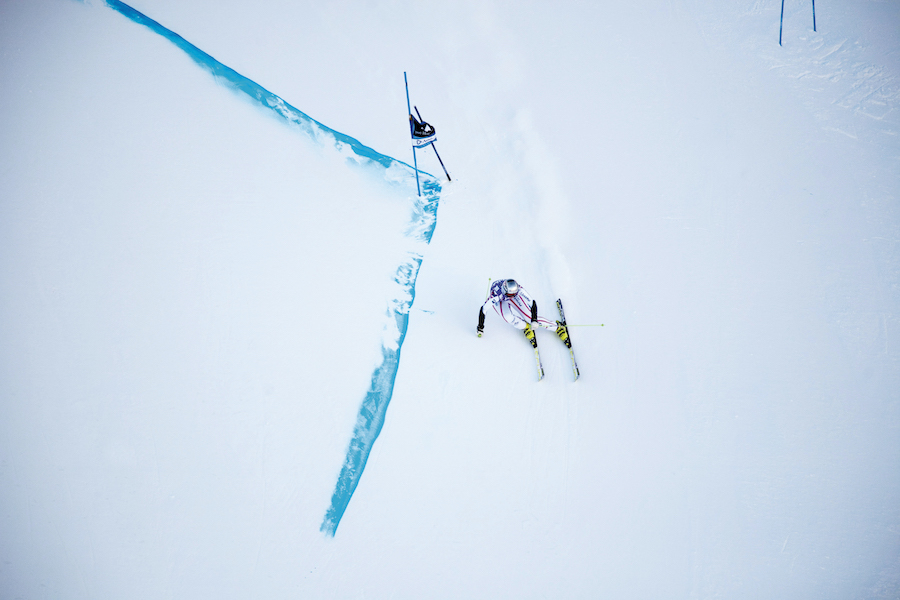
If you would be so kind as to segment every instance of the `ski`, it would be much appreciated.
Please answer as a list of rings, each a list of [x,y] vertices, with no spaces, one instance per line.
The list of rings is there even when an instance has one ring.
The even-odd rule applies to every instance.
[[[571,337],[568,332],[568,328],[566,327],[567,338],[565,341],[566,346],[568,347],[570,356],[572,363],[574,375],[574,379],[578,380],[580,374],[571,343]],[[557,299],[557,306],[560,316],[560,323],[564,326],[566,326],[566,320],[561,299]]]
[[[533,347],[536,362],[538,373],[538,380],[542,380],[544,376],[544,371],[540,357],[539,351],[536,339],[533,335],[529,339],[526,335],[526,337]]]
[[[538,380],[542,380],[544,376],[544,370],[541,361],[538,348],[537,347],[536,342],[534,342],[534,352],[537,366],[538,374]]]

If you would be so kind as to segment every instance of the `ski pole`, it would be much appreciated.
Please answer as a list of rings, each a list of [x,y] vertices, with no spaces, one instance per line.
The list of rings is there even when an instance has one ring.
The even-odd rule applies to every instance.
[[[814,32],[816,32],[816,27],[815,8],[815,0],[812,0],[812,10],[813,22]]]

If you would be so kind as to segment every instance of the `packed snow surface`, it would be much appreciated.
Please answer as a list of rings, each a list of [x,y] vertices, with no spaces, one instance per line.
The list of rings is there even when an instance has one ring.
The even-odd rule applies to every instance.
[[[900,4],[876,0],[817,3],[815,32],[810,3],[785,1],[782,46],[778,0],[556,3],[456,2],[293,2],[34,0],[0,8],[0,598],[772,598],[795,599],[898,598],[900,587]],[[573,383],[568,354],[551,332],[537,332],[547,377],[537,383],[533,354],[522,335],[489,313],[483,338],[475,337],[477,314],[491,280],[514,276],[536,297],[542,317],[555,318],[554,299],[563,298],[582,377]],[[447,181],[431,148],[417,152],[427,195],[416,194],[403,73],[408,73],[411,101],[438,132],[437,146],[453,180]],[[336,526],[326,526],[348,465],[359,477]],[[373,391],[386,402],[376,429],[365,425]],[[361,463],[351,460],[361,431],[375,434]],[[173,36],[127,16],[128,7],[150,18]],[[378,388],[385,364],[393,369],[389,388]]]

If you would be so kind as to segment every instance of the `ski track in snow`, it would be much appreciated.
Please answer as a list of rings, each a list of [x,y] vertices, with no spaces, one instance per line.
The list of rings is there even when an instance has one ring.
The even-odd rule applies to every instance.
[[[401,348],[407,332],[409,312],[415,297],[415,283],[422,260],[421,246],[429,244],[435,228],[441,185],[433,176],[420,170],[422,195],[414,197],[411,219],[405,234],[411,245],[405,261],[398,266],[394,280],[394,296],[388,300],[383,331],[382,362],[374,370],[369,388],[361,405],[345,461],[340,472],[332,499],[320,529],[328,535],[334,535],[365,468],[368,457],[382,428],[399,366]],[[264,107],[271,110],[321,145],[333,145],[344,158],[349,166],[363,167],[377,165],[384,169],[384,178],[402,194],[411,194],[415,171],[412,166],[371,149],[350,136],[333,130],[313,119],[255,82],[231,69],[169,29],[119,0],[106,0],[107,6],[172,42],[202,68],[235,91],[245,94]]]

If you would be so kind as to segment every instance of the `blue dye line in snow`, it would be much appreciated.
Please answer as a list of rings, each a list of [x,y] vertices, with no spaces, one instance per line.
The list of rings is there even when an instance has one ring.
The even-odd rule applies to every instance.
[[[401,347],[407,331],[409,309],[415,297],[414,283],[421,263],[421,257],[415,257],[412,261],[399,267],[395,280],[407,293],[408,301],[404,301],[393,313],[399,333],[396,348],[384,347],[382,363],[374,371],[369,389],[362,403],[353,435],[332,499],[331,506],[327,511],[320,530],[333,537],[360,479],[375,441],[380,434],[391,397],[399,365]]]
[[[399,266],[394,280],[398,287],[395,299],[391,300],[388,312],[388,326],[392,334],[384,343],[382,362],[374,371],[368,391],[362,403],[347,454],[337,482],[330,507],[319,530],[329,535],[334,535],[361,477],[374,444],[382,429],[399,367],[400,353],[408,328],[409,312],[415,297],[415,284],[422,260],[421,254],[410,251],[407,260]],[[308,116],[256,83],[221,63],[186,40],[147,16],[118,0],[105,0],[108,6],[135,22],[145,26],[167,39],[181,49],[202,68],[237,91],[245,94],[263,106],[272,110],[292,124],[297,125],[315,140],[322,141],[322,133],[332,136],[336,145],[349,147],[356,155],[374,162],[387,169],[398,166],[408,168],[410,186],[415,171],[412,166],[382,154],[362,144],[358,140],[329,128]],[[433,176],[420,170],[419,173],[427,177],[422,187],[423,195],[415,198],[412,216],[406,235],[415,244],[430,243],[436,223],[436,216],[441,185]]]
[[[319,133],[327,133],[334,137],[336,143],[348,145],[355,154],[376,162],[388,169],[395,164],[407,167],[414,173],[413,167],[403,162],[380,153],[364,145],[356,139],[331,129],[292,106],[276,95],[207,54],[180,36],[144,14],[118,0],[105,0],[108,6],[137,23],[143,25],[167,39],[183,51],[196,63],[205,70],[209,71],[216,79],[245,94],[265,107],[271,109],[290,122],[300,126],[315,139],[319,139]],[[420,170],[419,173],[433,178],[433,176]]]
[[[352,439],[333,494],[330,506],[319,530],[333,537],[364,471],[369,455],[382,428],[388,406],[390,402],[399,365],[401,348],[407,332],[409,313],[415,297],[415,284],[423,256],[411,252],[407,261],[399,266],[394,281],[398,286],[396,298],[390,302],[389,316],[394,322],[393,339],[383,345],[381,363],[374,371],[368,391],[360,408]],[[418,200],[414,213],[414,224],[408,234],[411,238],[429,244],[435,228],[440,185],[435,179],[427,179],[422,188],[423,195]]]

